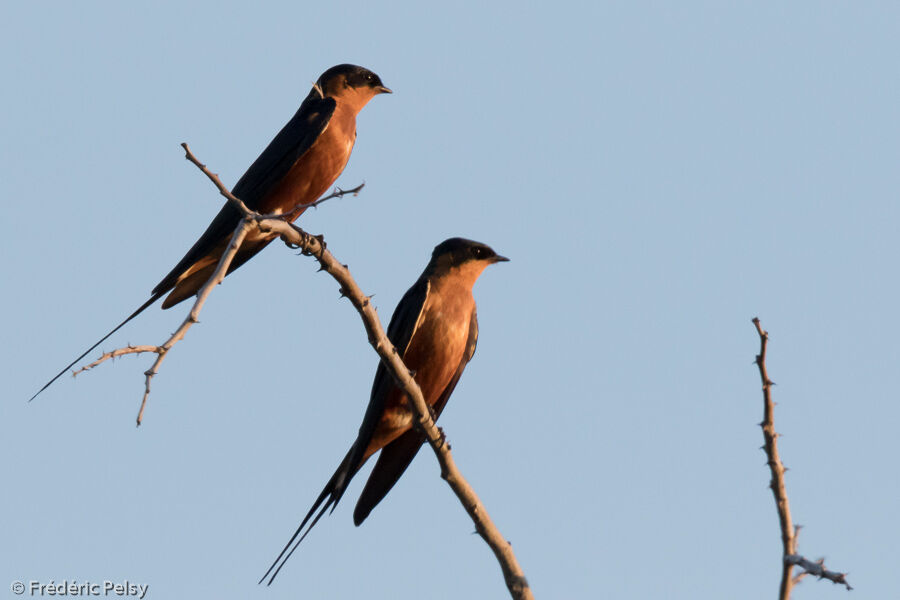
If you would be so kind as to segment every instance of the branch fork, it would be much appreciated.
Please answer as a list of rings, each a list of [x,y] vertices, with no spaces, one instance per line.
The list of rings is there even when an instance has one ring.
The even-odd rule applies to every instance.
[[[477,495],[456,467],[444,432],[437,427],[412,372],[405,365],[384,331],[370,296],[365,295],[352,277],[347,266],[339,262],[327,249],[322,237],[310,235],[287,220],[290,215],[262,215],[251,210],[224,186],[217,175],[213,173],[194,156],[187,144],[183,142],[186,158],[201,170],[225,198],[242,213],[243,218],[233,235],[228,248],[221,258],[214,273],[198,293],[190,312],[176,332],[161,346],[131,346],[106,353],[97,360],[77,371],[82,372],[118,356],[148,352],[157,353],[156,361],[145,373],[145,390],[137,420],[140,426],[150,390],[150,383],[168,352],[198,320],[199,314],[213,288],[223,280],[234,257],[249,231],[255,227],[262,231],[278,234],[285,243],[316,259],[323,270],[329,273],[339,284],[341,295],[348,299],[360,315],[370,343],[407,397],[414,416],[414,424],[425,436],[440,464],[442,478],[446,480],[475,524],[476,530],[492,550],[499,563],[511,597],[517,600],[533,600],[533,595],[509,543],[497,529]],[[358,193],[364,184],[349,190],[335,189],[332,193],[305,207],[315,206],[329,199]]]

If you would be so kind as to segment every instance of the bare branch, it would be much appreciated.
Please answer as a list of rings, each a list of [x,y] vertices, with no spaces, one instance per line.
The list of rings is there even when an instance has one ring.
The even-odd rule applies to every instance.
[[[185,151],[186,159],[196,165],[212,182],[217,188],[222,196],[229,200],[245,217],[257,214],[246,206],[243,201],[236,197],[224,185],[216,174],[212,173],[206,166],[199,161],[191,151],[187,143],[182,143],[181,146]]]
[[[235,230],[228,247],[221,257],[217,266],[210,278],[198,292],[196,299],[188,315],[177,330],[159,349],[155,362],[145,373],[145,389],[136,422],[137,427],[141,425],[146,404],[149,397],[152,378],[158,373],[161,364],[168,352],[176,343],[182,339],[193,324],[199,322],[199,314],[208,297],[212,291],[224,278],[233,259],[248,233],[255,223],[251,216],[242,220],[240,224]]]
[[[764,418],[761,424],[764,436],[764,448],[772,476],[770,483],[779,517],[783,549],[783,565],[779,596],[780,600],[789,600],[793,585],[801,580],[805,573],[792,577],[793,565],[801,566],[807,573],[847,585],[847,590],[852,589],[844,578],[844,574],[825,570],[823,563],[813,563],[796,553],[798,527],[793,526],[784,479],[785,468],[778,453],[777,442],[778,435],[774,427],[774,403],[771,397],[771,389],[774,384],[768,376],[765,362],[768,339],[768,333],[762,329],[759,319],[754,317],[753,322],[760,338],[760,350],[755,359],[761,377],[764,402]]]
[[[81,373],[92,369],[98,366],[104,362],[111,359],[130,354],[136,354],[152,352],[153,353],[160,353],[161,349],[159,346],[146,345],[136,346],[129,345],[129,346],[105,353],[92,363],[88,364],[73,372],[71,376],[75,377]]]
[[[780,522],[784,557],[795,553],[795,543],[794,532],[784,480],[785,470],[778,453],[777,442],[777,434],[774,428],[774,404],[771,398],[771,388],[774,384],[768,377],[765,361],[767,348],[768,334],[762,329],[758,318],[754,318],[753,322],[760,337],[760,351],[755,360],[761,376],[764,401],[764,418],[761,424],[765,442],[764,446],[772,476],[770,487],[773,493]],[[783,565],[779,599],[788,600],[793,585],[792,574],[792,564],[785,561]]]
[[[95,361],[73,372],[73,376],[92,369],[109,360],[124,355],[151,352],[157,355],[156,359],[150,368],[144,372],[145,378],[145,388],[138,414],[136,420],[136,425],[140,427],[149,396],[153,377],[158,374],[160,366],[168,352],[176,343],[182,339],[193,324],[199,322],[199,314],[213,288],[223,280],[233,259],[250,229],[256,226],[255,213],[243,219],[235,230],[228,247],[220,259],[215,270],[205,284],[198,292],[194,303],[187,316],[180,326],[168,339],[162,346],[145,345],[137,346],[131,345],[105,353]]]
[[[824,565],[824,558],[817,561],[811,561],[798,554],[789,555],[784,558],[785,562],[796,565],[805,570],[804,573],[797,576],[794,580],[798,580],[803,576],[809,574],[817,577],[820,579],[827,579],[836,584],[841,584],[845,585],[847,590],[853,589],[846,580],[846,573],[835,572],[827,569]]]

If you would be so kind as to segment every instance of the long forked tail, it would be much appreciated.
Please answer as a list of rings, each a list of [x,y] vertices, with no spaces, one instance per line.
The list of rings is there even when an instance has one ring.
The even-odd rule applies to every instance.
[[[40,394],[88,354],[112,335],[164,295],[166,291],[154,293],[150,298],[123,321],[75,359],[50,380],[36,393],[29,399],[29,403]]]
[[[259,585],[268,578],[267,586],[271,585],[277,575],[290,557],[323,515],[329,508],[333,511],[358,468],[348,469],[349,461],[354,448],[351,448],[304,518],[299,526],[273,563],[259,581]],[[312,517],[312,521],[307,529],[303,530]]]

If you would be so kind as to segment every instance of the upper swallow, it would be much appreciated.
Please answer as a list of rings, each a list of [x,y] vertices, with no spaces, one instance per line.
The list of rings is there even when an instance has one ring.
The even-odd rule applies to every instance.
[[[356,115],[375,95],[392,92],[382,82],[378,75],[363,67],[342,63],[327,70],[319,78],[295,114],[275,137],[234,186],[232,193],[244,202],[247,207],[262,214],[284,214],[286,220],[293,221],[304,211],[303,207],[316,201],[335,182],[347,163],[356,139]],[[31,398],[35,397],[107,338],[163,296],[168,294],[162,305],[165,310],[196,294],[213,273],[243,215],[227,201],[206,230],[181,260],[153,289],[150,298],[127,318],[63,369]],[[257,231],[249,234],[230,265],[229,273],[243,264],[278,236]]]
[[[403,297],[394,312],[387,331],[388,337],[410,370],[435,418],[441,414],[463,371],[475,352],[478,334],[476,306],[472,291],[474,283],[488,265],[508,260],[484,244],[460,238],[451,238],[438,245],[423,273]],[[355,525],[360,525],[398,480],[413,459],[426,438],[413,427],[413,418],[405,393],[399,389],[383,363],[378,364],[368,406],[356,440],[293,535],[260,582],[271,574],[270,584],[300,543],[329,507],[334,510],[351,480],[368,458],[380,450],[380,454],[359,498],[353,516]],[[309,528],[302,532],[317,510]]]

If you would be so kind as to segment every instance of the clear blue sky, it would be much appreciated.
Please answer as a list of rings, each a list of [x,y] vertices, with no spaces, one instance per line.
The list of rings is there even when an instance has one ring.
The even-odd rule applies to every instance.
[[[184,141],[231,186],[295,110],[322,70],[350,61],[374,69],[396,93],[375,98],[359,117],[357,146],[339,185],[368,184],[361,196],[330,202],[299,221],[311,232],[322,233],[387,319],[437,243],[456,234],[484,241],[513,261],[487,270],[475,289],[482,332],[477,352],[442,418],[458,463],[515,549],[538,598],[773,598],[780,573],[780,541],[758,423],[762,412],[752,317],[759,315],[772,336],[769,362],[794,521],[803,525],[800,552],[850,573],[854,599],[896,595],[900,369],[897,270],[900,174],[900,12],[894,3],[561,3],[550,9],[516,2],[459,4],[287,3],[251,7],[245,3],[76,3],[7,5],[0,27],[2,236],[4,394],[0,407],[0,586],[16,580],[124,580],[151,585],[148,598],[499,598],[506,594],[499,569],[426,451],[361,528],[350,518],[363,478],[316,528],[270,589],[255,585],[353,441],[365,408],[377,360],[351,307],[313,261],[274,244],[217,289],[196,327],[169,357],[155,381],[143,428],[133,427],[149,358],[125,358],[75,380],[63,379],[30,405],[25,401],[45,380],[142,302],[218,210],[221,198],[177,146]],[[102,347],[161,343],[185,316],[182,308],[149,311]],[[846,598],[843,588],[809,580],[797,589],[795,598]]]

